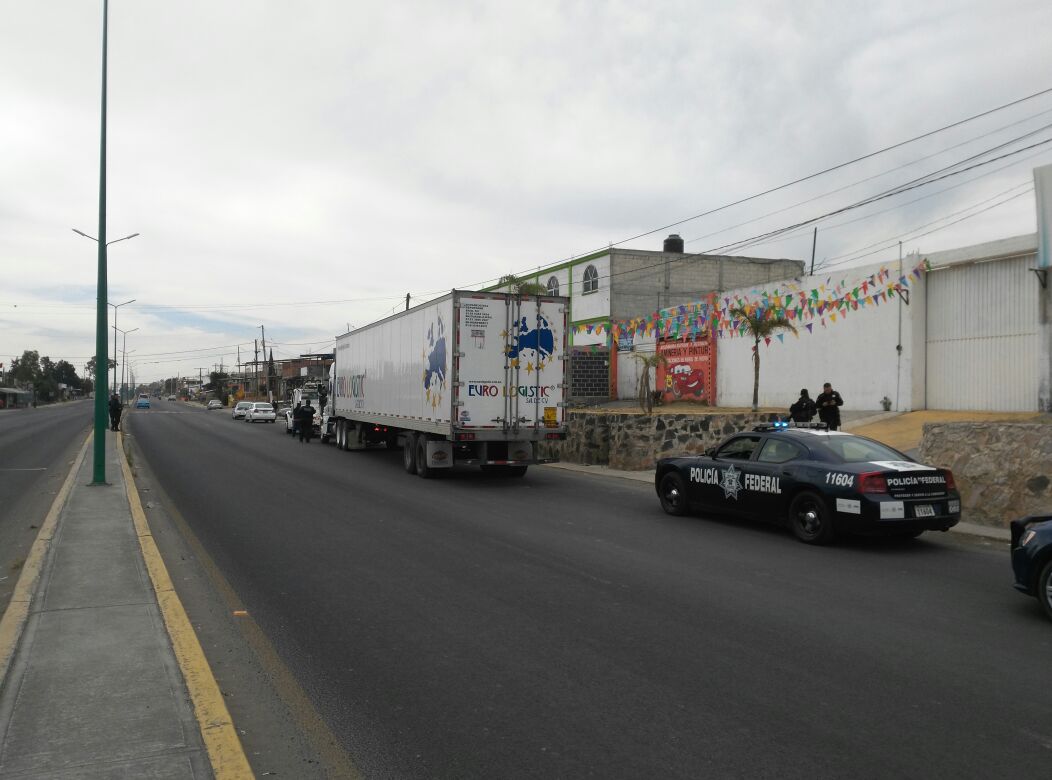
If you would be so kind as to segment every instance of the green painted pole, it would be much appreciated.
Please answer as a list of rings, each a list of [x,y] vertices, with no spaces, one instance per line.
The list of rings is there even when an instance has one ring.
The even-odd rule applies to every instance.
[[[103,0],[102,78],[101,95],[100,178],[99,191],[98,264],[96,338],[96,370],[92,484],[101,485],[106,483],[105,452],[106,448],[108,395],[105,391],[105,379],[108,373],[108,344],[107,334],[108,305],[106,227],[106,146],[107,110],[107,52],[108,0]]]

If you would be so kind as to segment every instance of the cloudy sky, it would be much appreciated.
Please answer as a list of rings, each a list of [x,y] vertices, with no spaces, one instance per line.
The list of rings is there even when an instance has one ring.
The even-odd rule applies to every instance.
[[[810,259],[811,226],[756,245],[746,239],[830,212],[973,157],[980,167],[819,222],[817,261],[831,269],[896,257],[900,237],[906,251],[931,251],[1035,231],[1031,168],[1052,162],[1052,142],[1019,152],[1052,136],[1052,92],[853,165],[665,230],[677,222],[1052,87],[1052,4],[1046,0],[995,2],[589,2],[266,2],[262,0],[112,0],[110,5],[108,238],[141,234],[109,248],[109,301],[137,300],[118,314],[138,380],[187,375],[249,355],[262,324],[278,359],[329,346],[334,335],[392,312],[409,292],[417,300],[561,260],[654,230],[622,245],[653,250],[674,229],[695,253],[729,246],[734,254]],[[81,367],[94,352],[96,248],[71,228],[97,236],[101,1],[0,2],[0,362],[32,349]]]

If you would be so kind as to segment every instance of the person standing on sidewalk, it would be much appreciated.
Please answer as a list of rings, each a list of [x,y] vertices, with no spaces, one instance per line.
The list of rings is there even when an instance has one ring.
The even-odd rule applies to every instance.
[[[823,392],[817,397],[816,402],[820,419],[827,424],[829,430],[837,430],[840,426],[841,422],[839,409],[844,403],[840,394],[832,388],[831,383],[827,382],[823,386]]]
[[[110,399],[108,407],[112,431],[118,431],[119,427],[123,406],[117,393],[113,393]]]
[[[816,413],[817,408],[815,402],[809,397],[809,393],[807,389],[802,389],[798,400],[790,406],[789,411],[791,420],[798,423],[810,422]]]

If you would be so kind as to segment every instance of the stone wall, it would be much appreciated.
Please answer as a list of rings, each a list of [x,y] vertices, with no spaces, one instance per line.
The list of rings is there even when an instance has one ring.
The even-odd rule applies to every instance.
[[[776,413],[722,413],[715,410],[706,414],[656,414],[650,415],[620,413],[572,412],[568,414],[568,436],[564,442],[541,444],[541,452],[546,457],[556,456],[562,461],[594,465],[604,465],[621,470],[652,470],[658,458],[684,454],[699,454],[729,435],[749,428],[758,423],[779,419]]]
[[[971,422],[925,423],[918,460],[951,469],[962,498],[962,521],[1006,528],[1012,519],[1032,514],[1052,514],[1052,423]]]

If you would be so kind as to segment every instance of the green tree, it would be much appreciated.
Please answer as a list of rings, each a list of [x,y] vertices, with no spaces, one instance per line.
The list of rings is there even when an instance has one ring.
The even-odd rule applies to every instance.
[[[772,310],[756,309],[750,312],[743,308],[734,308],[729,311],[732,318],[741,320],[746,325],[746,330],[754,339],[753,354],[754,380],[752,406],[752,411],[758,411],[758,394],[760,370],[760,359],[759,344],[762,339],[767,339],[779,331],[788,330],[795,333],[796,329],[783,315],[774,316]]]
[[[207,389],[211,390],[215,393],[215,397],[221,401],[225,406],[228,393],[229,375],[225,372],[212,371],[209,375],[209,386]]]
[[[40,379],[40,359],[39,352],[35,350],[25,350],[20,358],[13,358],[9,375],[11,383],[16,386],[24,386],[35,385]]]
[[[79,377],[74,366],[66,360],[59,360],[54,366],[53,376],[57,382],[65,384],[70,387],[80,389],[83,380]]]
[[[498,287],[507,287],[513,292],[519,295],[528,296],[547,295],[547,288],[543,285],[536,282],[521,279],[512,274],[506,274],[499,279]]]
[[[93,356],[88,362],[86,366],[86,373],[91,379],[96,379],[96,356]],[[109,358],[108,361],[108,369],[107,373],[117,366],[115,359]]]

